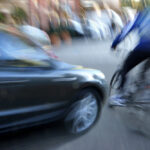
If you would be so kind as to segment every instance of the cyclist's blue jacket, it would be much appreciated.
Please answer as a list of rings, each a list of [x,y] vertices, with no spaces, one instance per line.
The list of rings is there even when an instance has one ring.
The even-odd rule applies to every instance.
[[[139,44],[148,44],[148,42],[150,46],[150,8],[148,8],[150,7],[146,8],[142,11],[137,14],[133,21],[129,22],[123,29],[121,32],[116,38],[113,42],[112,45],[112,47],[116,47],[130,32],[136,29],[137,29],[139,36]]]

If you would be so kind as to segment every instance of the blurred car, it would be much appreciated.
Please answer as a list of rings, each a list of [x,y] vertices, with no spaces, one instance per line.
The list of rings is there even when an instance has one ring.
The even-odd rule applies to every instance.
[[[32,26],[28,25],[21,25],[23,26],[19,26],[18,29],[27,36],[31,39],[35,41],[41,46],[43,47],[43,48],[48,54],[49,55],[54,58],[58,58],[51,49],[51,42],[49,37],[45,31],[44,33],[44,31]]]
[[[102,37],[101,33],[98,27],[96,26],[98,26],[97,23],[91,20],[86,20],[86,25],[84,27],[85,31],[89,31],[87,33],[89,34],[87,35],[94,39],[101,39]]]
[[[97,39],[106,39],[111,36],[109,35],[111,34],[110,31],[109,26],[108,26],[102,22],[100,21],[97,22],[93,20],[87,19],[86,20],[86,24],[85,22],[84,28],[85,36],[92,37],[90,38]]]
[[[111,24],[111,21],[109,17],[105,11],[100,11],[100,14],[98,14],[98,13],[94,11],[89,11],[91,12],[87,12],[86,15],[87,31],[88,29],[92,38],[103,39],[105,39],[110,38],[111,34],[110,28]]]
[[[128,22],[133,20],[134,19],[137,12],[137,10],[130,7],[122,7],[122,12],[125,17],[125,23],[129,23]]]
[[[111,10],[110,10],[112,14],[112,19],[117,26],[118,26],[121,30],[124,26],[123,22],[121,18],[115,11]]]
[[[111,28],[110,26],[112,33],[113,31],[114,36],[119,33],[124,26],[124,24],[121,17],[120,17],[118,13],[117,14],[114,10],[110,9],[107,9],[108,14],[109,13],[111,21]]]
[[[74,12],[72,10],[70,6],[68,5],[64,5],[66,6],[61,5],[62,9],[66,12],[68,17],[67,19],[68,25],[67,24],[67,29],[69,32],[71,36],[71,37],[75,38],[73,37],[84,37],[85,35],[83,28],[83,25],[82,25],[80,17]]]
[[[41,47],[25,36],[19,32],[17,32],[5,29],[0,29],[0,99],[0,133],[7,132],[11,130],[15,130],[20,128],[24,128],[45,123],[56,120],[63,119],[65,127],[73,134],[82,133],[86,131],[92,127],[100,116],[101,109],[107,95],[107,85],[104,74],[100,71],[92,69],[84,68],[80,66],[71,65],[52,58],[47,55]]]
[[[84,37],[85,35],[82,24],[79,22],[72,19],[68,19],[69,23],[68,29],[72,37]]]
[[[121,18],[116,12],[111,9],[105,9],[107,10],[91,11],[87,13],[86,14],[87,21],[88,23],[87,27],[90,32],[92,37],[97,38],[104,39],[108,39],[112,37],[114,33],[112,32],[116,32],[119,33],[123,26],[124,26]],[[112,23],[114,25],[115,29],[115,31],[112,27]]]

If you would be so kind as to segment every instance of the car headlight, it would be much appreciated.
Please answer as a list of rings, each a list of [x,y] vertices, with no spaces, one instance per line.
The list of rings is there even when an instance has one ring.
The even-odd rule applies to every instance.
[[[97,72],[94,76],[94,78],[99,79],[105,79],[105,75],[101,72]]]

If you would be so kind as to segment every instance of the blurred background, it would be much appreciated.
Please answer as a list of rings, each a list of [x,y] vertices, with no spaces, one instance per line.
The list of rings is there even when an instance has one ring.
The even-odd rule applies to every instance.
[[[109,82],[114,72],[128,52],[128,51],[110,53],[110,47],[112,42],[115,37],[121,30],[125,24],[132,20],[138,11],[150,5],[150,0],[0,0],[0,26],[7,28],[14,26],[18,28],[29,36],[39,41],[42,41],[42,46],[50,48],[55,53],[49,53],[52,57],[60,59],[72,64],[81,65],[100,70],[104,73],[108,82]],[[84,135],[78,137],[67,134],[59,125],[60,124],[48,125],[43,128],[37,127],[33,129],[16,133],[0,137],[0,150],[56,150],[99,150],[149,150],[150,146],[149,138],[138,133],[134,133],[129,130],[123,125],[130,122],[129,118],[125,116],[126,120],[122,122],[123,116],[120,117],[118,112],[116,112],[110,109],[105,105],[100,120],[93,129]],[[132,49],[131,45],[137,41],[137,36],[132,35],[123,43],[122,48],[127,50]],[[132,122],[136,123],[136,118]],[[140,122],[144,125],[146,123]],[[130,125],[134,127],[134,124]]]
[[[71,43],[72,39],[77,37],[82,38],[89,37],[89,38],[102,40],[103,39],[109,39],[115,36],[120,30],[128,21],[133,19],[137,11],[142,9],[146,6],[150,4],[150,0],[112,0],[114,1],[106,0],[0,0],[0,22],[5,24],[16,25],[30,25],[41,29],[45,31],[49,35],[52,45],[60,45],[61,42]]]

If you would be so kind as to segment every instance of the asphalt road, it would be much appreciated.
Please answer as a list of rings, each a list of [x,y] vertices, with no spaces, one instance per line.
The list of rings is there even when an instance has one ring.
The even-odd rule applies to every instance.
[[[0,150],[150,150],[150,138],[143,135],[137,132],[134,132],[126,127],[117,111],[112,110],[105,106],[102,112],[101,117],[96,125],[87,133],[81,136],[73,136],[66,133],[60,123],[56,123],[49,125],[34,128],[23,131],[16,132],[6,135],[0,137]],[[80,65],[101,70],[106,76],[107,81],[109,82],[112,75],[115,70],[120,63],[123,59],[122,55],[115,54],[110,52],[110,41],[75,40],[72,45],[63,45],[60,47],[55,49],[56,54],[60,59],[73,64]]]

